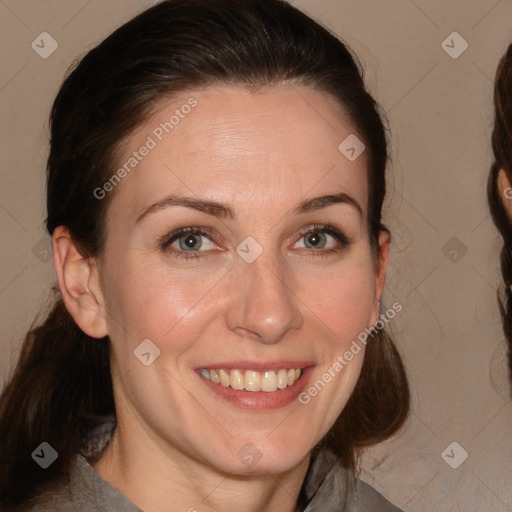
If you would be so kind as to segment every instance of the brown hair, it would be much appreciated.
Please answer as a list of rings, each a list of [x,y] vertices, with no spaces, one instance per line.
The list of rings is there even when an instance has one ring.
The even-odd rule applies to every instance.
[[[489,175],[487,188],[488,200],[493,220],[503,239],[503,244],[500,255],[500,263],[504,286],[498,293],[498,301],[503,323],[503,328],[508,346],[508,356],[509,378],[512,378],[512,230],[512,221],[504,204],[505,198],[498,188],[498,177],[500,170],[504,171],[512,183],[512,43],[498,64],[496,75],[494,93],[495,121],[492,136],[492,145],[494,160]]]
[[[58,225],[67,226],[84,257],[100,256],[105,240],[105,212],[115,192],[99,202],[91,193],[109,179],[116,168],[116,148],[139,125],[149,117],[159,100],[189,89],[214,84],[234,84],[253,89],[284,82],[310,86],[338,100],[365,145],[369,186],[368,209],[368,231],[373,250],[378,254],[382,204],[385,196],[385,171],[387,160],[387,136],[378,106],[365,89],[360,68],[342,41],[303,13],[282,0],[166,0],[135,17],[90,51],[66,78],[56,98],[51,113],[51,139],[47,183],[47,228],[50,236]],[[69,473],[70,464],[95,418],[115,411],[110,371],[108,339],[93,339],[79,329],[59,298],[46,320],[27,334],[17,366],[2,395],[0,406],[1,501],[6,505],[20,503]],[[356,449],[382,440],[396,432],[405,420],[409,409],[409,391],[403,364],[391,340],[381,330],[367,346],[361,377],[350,400],[322,444],[332,450],[345,466],[354,469]],[[31,459],[31,452],[44,440],[58,452],[58,459],[44,471]]]

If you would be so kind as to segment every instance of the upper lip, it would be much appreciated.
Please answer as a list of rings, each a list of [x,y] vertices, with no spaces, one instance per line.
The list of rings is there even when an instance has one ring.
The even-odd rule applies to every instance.
[[[262,372],[267,370],[294,369],[300,368],[301,369],[314,365],[314,362],[302,360],[298,361],[286,360],[264,362],[260,361],[234,361],[215,363],[208,363],[198,367],[195,369],[231,369],[250,370]]]

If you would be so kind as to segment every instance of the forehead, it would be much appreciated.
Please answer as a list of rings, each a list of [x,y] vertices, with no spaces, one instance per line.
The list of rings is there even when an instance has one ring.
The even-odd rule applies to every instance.
[[[351,162],[340,149],[340,144],[349,137],[354,137],[354,130],[339,104],[332,97],[308,87],[283,84],[257,92],[234,86],[218,86],[184,93],[160,103],[153,116],[125,139],[116,169],[125,169],[124,177],[118,185],[112,211],[135,216],[149,203],[169,194],[182,194],[231,203],[241,211],[257,204],[262,214],[265,206],[286,208],[307,196],[343,191],[356,198],[366,216],[367,188],[365,153]]]

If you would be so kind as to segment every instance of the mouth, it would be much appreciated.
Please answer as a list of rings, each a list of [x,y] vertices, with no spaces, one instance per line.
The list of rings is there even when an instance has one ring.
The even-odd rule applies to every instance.
[[[229,387],[235,390],[241,391],[258,392],[266,392],[270,393],[278,390],[282,390],[292,386],[300,379],[304,372],[304,368],[281,368],[277,370],[270,370],[260,371],[252,370],[215,368],[217,369],[200,368],[196,371],[205,379],[212,383],[224,387]]]
[[[208,367],[204,366],[195,369],[197,376],[213,394],[217,399],[225,401],[240,410],[258,412],[273,411],[293,404],[303,390],[311,380],[315,369],[315,364],[310,361],[282,361],[269,362],[257,361],[236,361],[219,363]]]

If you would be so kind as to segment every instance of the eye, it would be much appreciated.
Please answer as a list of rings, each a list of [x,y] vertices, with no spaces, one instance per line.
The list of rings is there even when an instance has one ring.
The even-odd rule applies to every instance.
[[[179,258],[190,258],[199,257],[199,254],[194,254],[208,251],[216,247],[215,243],[211,240],[211,235],[208,229],[196,227],[184,227],[178,229],[167,235],[160,240],[161,249],[170,253]]]
[[[197,233],[189,234],[180,237],[170,245],[172,246],[177,243],[180,250],[189,251],[199,251],[204,245],[208,246],[208,243],[213,244],[208,238],[206,244],[204,244],[203,239],[205,235]],[[206,246],[205,249],[209,249]]]
[[[303,236],[304,243],[307,248],[325,248],[329,242],[330,235],[323,232],[317,231],[313,231],[315,232],[310,232]]]
[[[305,249],[309,249],[313,252],[324,253],[329,253],[337,251],[348,246],[351,242],[351,240],[339,230],[333,226],[325,225],[316,225],[305,228],[300,234],[300,239],[295,245],[296,248]]]

